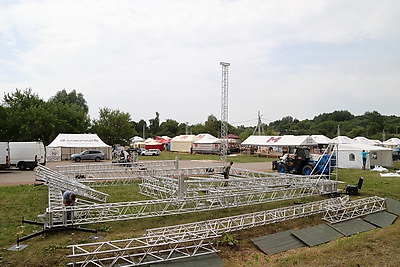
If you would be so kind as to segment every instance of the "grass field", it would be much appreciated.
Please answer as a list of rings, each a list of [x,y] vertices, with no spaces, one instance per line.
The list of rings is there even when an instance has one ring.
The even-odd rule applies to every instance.
[[[343,238],[312,248],[305,247],[270,256],[265,255],[252,244],[250,238],[283,231],[303,228],[321,223],[320,216],[308,217],[241,231],[233,233],[231,237],[237,244],[232,246],[221,242],[219,256],[223,259],[225,266],[400,266],[400,224],[398,219],[392,226],[362,233],[349,237]],[[21,223],[21,218],[35,220],[38,214],[44,213],[47,206],[47,187],[41,186],[23,185],[19,186],[0,186],[0,266],[64,266],[68,261],[66,255],[71,254],[68,245],[90,242],[89,237],[93,234],[81,232],[57,232],[51,233],[46,236],[39,236],[25,242],[28,247],[20,252],[11,252],[6,249],[16,244],[17,236],[25,236],[41,229],[40,227]],[[106,241],[140,236],[146,229],[222,217],[291,205],[300,202],[306,202],[322,199],[326,197],[311,198],[228,209],[221,211],[213,211],[116,222],[88,225],[87,228],[97,228]],[[338,174],[340,180],[347,184],[356,184],[360,176],[364,177],[364,184],[359,197],[378,196],[400,199],[400,178],[381,178],[378,173],[365,170],[346,170],[340,169]],[[111,195],[107,202],[117,202],[147,199],[138,193],[138,184],[128,187],[124,186],[101,188],[102,191]],[[233,157],[235,162],[246,162],[267,159],[247,156]],[[175,158],[172,154],[157,157],[158,160]],[[210,159],[210,156],[196,155],[204,158],[199,159]],[[141,160],[154,158],[141,156]],[[400,169],[400,163],[396,162],[395,167]],[[216,161],[220,158],[215,156]]]

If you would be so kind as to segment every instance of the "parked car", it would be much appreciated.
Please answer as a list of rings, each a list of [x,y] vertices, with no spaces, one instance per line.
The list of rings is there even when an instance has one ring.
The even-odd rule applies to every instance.
[[[86,150],[78,154],[75,154],[71,155],[71,160],[74,160],[75,162],[79,162],[82,160],[93,160],[97,162],[101,161],[99,160],[104,160],[105,156],[105,155],[102,151],[94,150]]]
[[[142,150],[140,154],[142,156],[156,156],[160,155],[160,150],[158,149],[144,149],[146,150]]]

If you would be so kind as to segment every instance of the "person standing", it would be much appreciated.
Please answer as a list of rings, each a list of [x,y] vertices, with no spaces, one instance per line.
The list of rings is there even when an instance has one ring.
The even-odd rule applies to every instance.
[[[224,167],[223,171],[223,175],[225,179],[229,179],[229,176],[231,168],[233,164],[233,162],[230,162],[230,164]],[[227,186],[228,184],[228,182],[226,182],[225,181],[224,186]]]
[[[362,169],[364,170],[366,169],[366,165],[368,153],[364,150],[363,150],[361,154],[362,154],[362,160],[363,164]]]

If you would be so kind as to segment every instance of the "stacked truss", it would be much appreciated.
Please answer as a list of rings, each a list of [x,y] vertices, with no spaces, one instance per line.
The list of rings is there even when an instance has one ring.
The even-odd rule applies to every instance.
[[[78,182],[74,179],[71,179],[61,174],[42,165],[38,165],[35,169],[37,176],[41,178],[37,180],[42,182],[51,189],[49,189],[49,206],[52,206],[58,203],[62,204],[62,198],[59,203],[60,197],[60,191],[65,191],[69,190],[73,191],[78,195],[92,199],[97,201],[106,202],[106,200],[109,195],[99,191],[93,189],[85,185]]]
[[[138,162],[116,163],[92,164],[82,165],[84,164],[74,165],[69,165],[57,166],[56,170],[61,173],[65,175],[89,175],[93,172],[98,173],[96,172],[103,171],[117,170],[132,169],[143,169],[164,167],[168,167],[173,166],[177,167],[178,161],[176,160],[165,160],[163,161],[142,161]]]
[[[357,206],[362,211],[366,203],[377,202],[381,203],[381,198],[375,197],[351,201],[348,196],[340,198],[335,198],[282,208],[204,221],[152,229],[148,229],[144,237],[121,240],[83,244],[69,246],[72,250],[72,255],[68,256],[74,261],[68,265],[86,266],[89,264],[93,264],[97,266],[106,266],[120,264],[127,266],[135,266],[196,256],[218,252],[214,245],[216,240],[224,233],[250,228],[303,217],[323,213],[327,210],[340,210],[346,207],[352,207],[353,211]]]
[[[46,216],[41,216],[41,220],[47,228],[62,226],[78,225],[95,223],[113,221],[134,219],[194,212],[212,210],[258,204],[317,195],[319,194],[314,186],[293,186],[288,188],[270,189],[266,190],[262,188],[258,190],[251,190],[243,192],[231,193],[227,194],[223,193],[196,197],[188,197],[180,199],[174,198],[130,202],[114,203],[94,204],[69,207],[68,210],[72,211],[71,221],[66,219],[67,208],[62,206],[50,208],[47,209]],[[63,218],[58,221],[53,218]]]
[[[229,193],[233,193],[242,192],[250,190],[258,190],[262,188],[266,190],[274,188],[286,188],[291,186],[312,185],[316,187],[320,194],[332,193],[337,191],[337,186],[338,182],[325,179],[320,179],[315,176],[303,176],[286,174],[266,173],[246,171],[239,169],[232,168],[233,172],[227,181],[219,172],[210,173],[210,170],[201,176],[188,176],[188,172],[177,173],[175,177],[171,176],[161,176],[151,175],[143,177],[139,185],[140,193],[153,198],[165,198],[182,196],[189,197],[197,196],[206,194]],[[181,180],[184,176],[183,185],[181,187]]]
[[[360,199],[345,203],[339,206],[331,206],[326,209],[325,214],[323,219],[331,223],[335,223],[351,219],[380,211],[385,210],[385,199],[375,196],[367,198]]]

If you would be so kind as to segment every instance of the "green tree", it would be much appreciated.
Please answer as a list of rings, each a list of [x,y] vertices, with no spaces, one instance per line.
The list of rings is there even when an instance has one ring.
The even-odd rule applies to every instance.
[[[161,123],[160,127],[160,131],[159,135],[164,135],[168,136],[173,137],[178,135],[179,127],[179,123],[176,121],[171,119],[167,119],[165,122]]]
[[[159,135],[160,127],[160,123],[159,114],[160,113],[156,112],[156,117],[154,119],[150,119],[149,122],[149,132],[154,136],[155,136]]]
[[[136,123],[135,129],[137,133],[141,136],[142,136],[143,139],[146,139],[146,134],[148,131],[148,129],[147,124],[145,120],[141,119],[138,123]]]
[[[119,110],[112,110],[106,107],[100,109],[99,114],[99,120],[93,120],[92,132],[97,133],[100,138],[106,143],[110,145],[118,144],[123,145],[129,145],[130,140],[133,136],[137,134],[136,130],[132,127],[131,117],[129,113],[125,113]]]
[[[58,91],[55,96],[51,97],[48,102],[57,102],[65,104],[71,104],[76,105],[80,107],[88,114],[89,108],[85,99],[84,98],[83,94],[79,93],[77,94],[75,90],[73,90],[69,93],[68,94],[64,88],[62,91]]]

